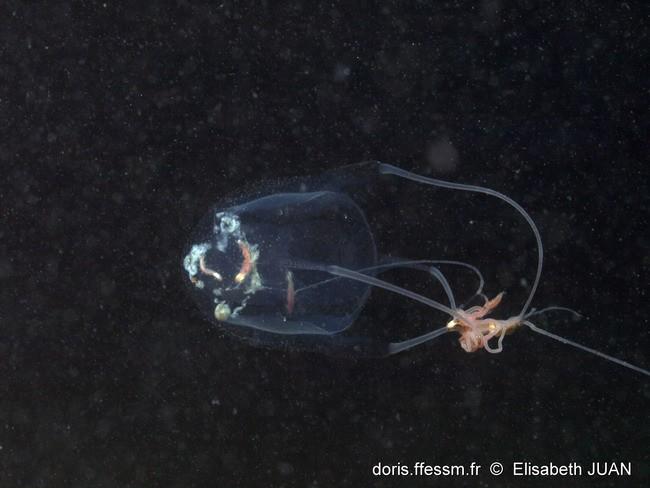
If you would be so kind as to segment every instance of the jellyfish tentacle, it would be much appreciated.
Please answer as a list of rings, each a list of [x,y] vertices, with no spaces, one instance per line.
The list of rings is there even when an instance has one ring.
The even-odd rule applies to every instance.
[[[552,311],[561,311],[568,312],[574,315],[574,317],[579,319],[582,318],[582,314],[572,309],[567,307],[557,306],[550,306],[544,308],[540,310],[533,309],[524,316],[525,319],[535,316],[546,313]]]
[[[434,300],[379,279],[338,266],[329,265],[324,267],[324,270],[335,275],[363,282],[370,285],[385,289],[385,290],[400,294],[407,297],[443,312],[453,317],[458,315],[457,311],[446,306]]]
[[[473,272],[479,280],[477,289],[469,300],[473,299],[476,295],[482,297],[487,300],[482,292],[485,281],[479,269],[472,265],[461,261],[449,260],[437,260],[423,259],[415,260],[388,258],[385,262],[369,267],[358,269],[356,271],[362,273],[368,273],[374,271],[380,272],[393,269],[404,268],[412,268],[417,269],[431,273],[430,265],[448,265],[466,268]],[[304,286],[295,290],[296,294],[343,278],[335,275],[334,277]],[[286,266],[292,267],[295,261],[289,261]]]
[[[523,207],[511,198],[497,191],[483,187],[450,182],[427,177],[410,172],[389,164],[379,162],[379,171],[383,174],[389,174],[425,184],[454,190],[458,190],[479,193],[495,197],[507,203],[520,213],[529,225],[536,239],[538,254],[538,261],[535,279],[527,300],[521,310],[519,315],[523,317],[528,310],[537,289],[540,280],[543,263],[543,246],[540,233],[536,225],[530,216]]]
[[[291,265],[298,269],[303,269],[324,271],[339,277],[349,279],[360,282],[402,295],[443,312],[453,317],[461,318],[456,309],[450,308],[434,300],[398,286],[380,279],[361,273],[338,266],[330,265],[322,265],[315,263],[295,262]],[[433,339],[448,332],[449,330],[446,326],[407,340],[399,342],[393,342],[388,344],[388,350],[387,354],[390,355],[406,350]]]
[[[442,327],[433,331],[416,337],[399,342],[392,342],[388,344],[388,351],[387,355],[393,355],[434,339],[448,332],[447,327]]]
[[[550,332],[537,326],[528,320],[524,320],[523,324],[538,334],[548,337],[562,343],[595,355],[622,366],[630,369],[650,377],[650,371],[604,353]]]
[[[453,293],[449,284],[446,278],[442,272],[437,268],[434,265],[429,268],[430,271],[436,278],[441,284],[448,298],[451,309],[456,309],[456,304]]]
[[[474,296],[470,298],[470,300],[476,296],[484,296],[482,292],[485,282],[483,275],[477,267],[465,262],[456,260],[437,259],[433,260],[411,260],[395,258],[384,258],[386,263],[377,266],[386,266],[394,264],[399,265],[400,263],[407,264],[416,264],[439,265],[447,265],[466,268],[476,275],[479,281],[478,287],[474,293]]]

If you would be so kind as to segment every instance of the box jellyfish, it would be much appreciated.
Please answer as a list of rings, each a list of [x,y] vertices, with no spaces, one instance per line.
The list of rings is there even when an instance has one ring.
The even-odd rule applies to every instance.
[[[446,333],[458,333],[460,345],[465,352],[484,350],[490,353],[501,352],[505,335],[522,327],[649,376],[646,370],[542,329],[530,321],[534,316],[551,311],[573,311],[563,307],[550,307],[540,310],[530,309],[542,272],[543,248],[540,233],[528,213],[511,198],[491,189],[428,178],[381,162],[367,162],[342,168],[317,176],[290,180],[286,182],[261,184],[254,190],[223,201],[210,210],[197,226],[183,259],[184,273],[194,299],[210,320],[236,335],[254,343],[279,344],[326,351],[339,350],[365,355],[392,355],[433,340]],[[500,200],[514,209],[530,227],[537,244],[537,265],[535,277],[527,298],[516,315],[501,320],[493,316],[503,297],[503,292],[489,299],[483,292],[483,277],[477,268],[466,263],[448,259],[423,259],[389,258],[379,253],[375,231],[366,215],[366,209],[373,200],[383,205],[383,213],[391,218],[393,228],[399,228],[399,212],[392,207],[384,190],[391,182],[477,193]],[[370,331],[354,332],[355,325],[374,287],[422,304],[446,315],[446,319],[421,335],[392,340]],[[479,299],[481,304],[466,306],[457,304],[452,287],[443,270],[456,267],[474,274],[479,283],[473,299]],[[434,299],[384,279],[385,272],[397,269],[427,274],[440,292]]]

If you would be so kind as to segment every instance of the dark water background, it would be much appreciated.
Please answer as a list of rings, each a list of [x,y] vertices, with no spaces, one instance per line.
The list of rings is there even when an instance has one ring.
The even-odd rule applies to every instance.
[[[3,3],[0,31],[0,213],[0,487],[72,487],[589,486],[646,486],[650,477],[649,379],[525,331],[508,338],[502,355],[465,354],[451,336],[388,360],[346,361],[313,354],[252,348],[223,334],[205,320],[184,292],[179,259],[194,224],[220,197],[254,181],[309,174],[367,159],[380,159],[417,172],[495,188],[523,203],[538,224],[547,248],[547,261],[535,306],[562,303],[589,315],[582,323],[551,315],[540,325],[649,369],[647,304],[648,230],[647,108],[648,10],[645,2],[484,2],[365,2],[361,5],[299,2],[146,2],[147,6],[118,7],[109,2]],[[518,304],[525,297],[519,279],[533,277],[535,257],[531,233],[497,202],[478,196],[454,196],[433,219],[420,221],[422,239],[435,244],[436,235],[456,232],[458,247],[447,247],[445,256],[475,262],[485,273],[490,294],[506,288]],[[632,478],[495,478],[486,472],[491,461],[548,463],[633,462]],[[416,463],[484,465],[480,478],[429,478],[371,477],[372,465]],[[409,304],[379,295],[366,312],[382,326],[391,321],[402,332],[428,313]],[[478,234],[486,246],[467,245]],[[468,221],[481,218],[477,232]]]

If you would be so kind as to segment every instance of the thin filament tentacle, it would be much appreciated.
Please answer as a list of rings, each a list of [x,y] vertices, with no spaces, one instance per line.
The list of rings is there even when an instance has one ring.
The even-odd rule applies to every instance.
[[[379,279],[337,266],[326,266],[325,270],[335,275],[345,277],[387,290],[407,297],[441,311],[453,317],[458,317],[458,312],[438,302],[411,291],[392,284]]]
[[[389,343],[388,348],[388,355],[392,355],[403,351],[411,348],[440,336],[448,332],[447,327],[442,327],[426,334],[399,342]]]
[[[522,323],[529,327],[530,329],[539,334],[553,339],[560,342],[592,354],[603,358],[607,360],[650,377],[650,371],[596,350],[547,331],[538,327],[528,320],[524,320]]]
[[[482,292],[485,281],[479,269],[472,265],[461,261],[449,260],[397,260],[369,267],[355,270],[361,273],[366,273],[372,271],[380,271],[390,269],[396,269],[402,267],[411,267],[419,269],[419,265],[449,265],[463,267],[470,270],[475,274],[479,281],[477,289],[473,296],[470,300],[476,296],[485,297]],[[297,294],[306,290],[320,286],[343,278],[342,277],[337,276],[296,289],[295,293]],[[430,272],[430,267],[422,267],[423,270]]]
[[[571,313],[577,318],[582,318],[582,314],[572,309],[567,307],[557,306],[550,306],[544,308],[540,310],[533,309],[523,317],[526,319],[535,316],[548,312],[553,311],[563,311]]]

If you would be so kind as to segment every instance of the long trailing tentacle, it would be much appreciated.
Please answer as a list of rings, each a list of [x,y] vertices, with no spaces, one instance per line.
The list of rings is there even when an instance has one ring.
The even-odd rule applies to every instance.
[[[528,320],[524,320],[522,323],[538,334],[551,338],[557,341],[587,352],[600,357],[617,364],[630,369],[650,377],[650,371],[634,365],[628,362],[619,359],[591,348],[580,344],[540,328]]]

